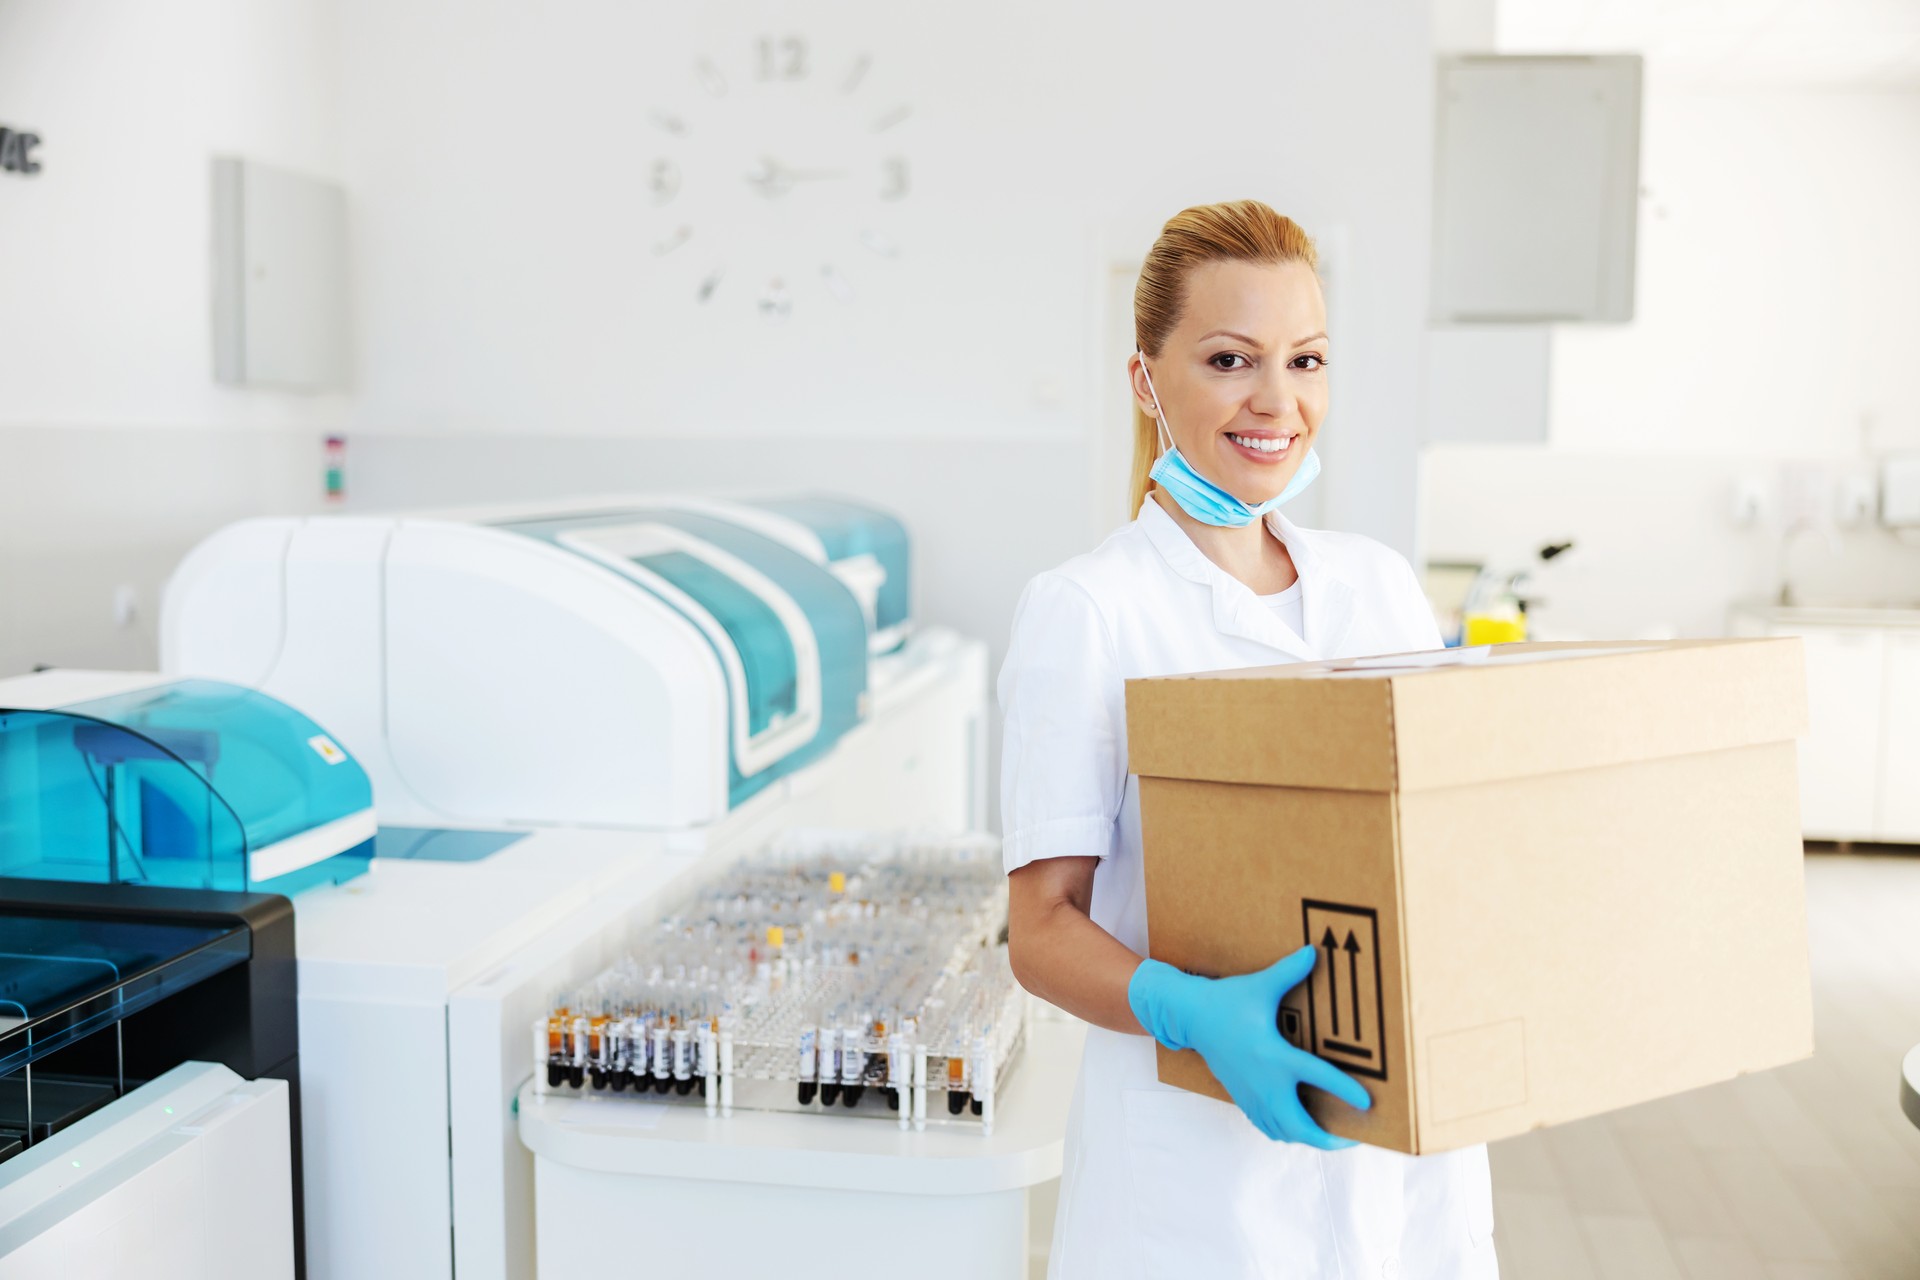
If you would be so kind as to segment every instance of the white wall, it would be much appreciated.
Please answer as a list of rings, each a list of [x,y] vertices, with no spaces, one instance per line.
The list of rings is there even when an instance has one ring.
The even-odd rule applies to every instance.
[[[231,428],[69,427],[0,428],[0,478],[7,490],[0,507],[0,676],[18,674],[39,665],[150,670],[156,662],[159,588],[184,553],[215,527],[255,514],[303,514],[323,507],[320,441],[294,431]]]
[[[1540,446],[1508,448],[1435,443],[1423,463],[1424,550],[1435,559],[1482,559],[1515,567],[1543,543],[1573,536],[1579,546],[1554,575],[1560,628],[1591,635],[1718,634],[1736,600],[1777,597],[1783,585],[1805,603],[1920,602],[1920,550],[1875,527],[1834,528],[1846,485],[1872,484],[1878,454],[1920,448],[1920,241],[1909,228],[1920,194],[1920,94],[1672,86],[1653,69],[1645,108],[1636,319],[1625,326],[1555,326],[1542,353],[1488,350],[1483,395],[1471,366],[1453,368],[1451,393],[1429,415],[1441,440],[1481,402],[1517,412],[1524,403],[1505,393],[1537,376],[1544,384]],[[1736,494],[1759,497],[1756,519],[1735,521]]]
[[[1548,325],[1436,325],[1429,329],[1425,355],[1425,441],[1434,442],[1537,444],[1547,441],[1551,368],[1555,331]]]
[[[1546,543],[1573,540],[1576,549],[1539,569],[1533,587],[1546,603],[1531,618],[1537,638],[1648,638],[1725,635],[1729,610],[1738,601],[1775,601],[1784,582],[1799,604],[1886,605],[1920,602],[1920,549],[1873,525],[1822,528],[1805,520],[1811,495],[1831,492],[1843,478],[1871,476],[1871,464],[1819,458],[1753,458],[1731,453],[1605,452],[1458,444],[1430,448],[1423,456],[1421,501],[1427,555],[1434,560],[1484,562],[1509,570],[1537,564],[1536,553]],[[1761,497],[1757,520],[1739,524],[1734,514],[1743,489]]]
[[[1912,230],[1920,192],[1920,94],[1667,87],[1651,79],[1645,127],[1637,310],[1629,326],[1558,327],[1553,342],[1550,406],[1553,443],[1569,449],[1721,452],[1770,456],[1852,456],[1861,451],[1868,430],[1881,437],[1920,424],[1920,380],[1913,375],[1920,346],[1920,238]]]
[[[343,400],[221,388],[213,382],[209,273],[211,157],[232,152],[326,176],[338,174],[337,54],[326,0],[0,0],[0,123],[42,134],[37,176],[0,175],[0,490],[0,675],[40,664],[150,666],[155,660],[154,605],[163,575],[186,548],[220,522],[263,511],[310,509],[321,494],[320,433],[340,421]],[[116,616],[116,596],[133,607]]]
[[[893,507],[917,533],[921,615],[984,636],[999,653],[1019,588],[1032,574],[1090,545],[1117,519],[1128,424],[1117,388],[1127,347],[1124,282],[1166,217],[1188,204],[1253,195],[1294,215],[1329,249],[1336,362],[1323,478],[1300,512],[1412,549],[1427,246],[1432,69],[1426,0],[1351,7],[1231,0],[1197,21],[1143,0],[1033,6],[997,0],[945,12],[862,0],[807,11],[763,0],[696,5],[600,0],[481,6],[442,0],[0,0],[0,118],[44,133],[46,173],[32,183],[0,183],[0,242],[37,244],[26,274],[0,294],[0,340],[31,368],[0,383],[0,467],[35,476],[0,528],[0,672],[39,662],[152,662],[151,631],[112,623],[111,597],[124,584],[149,604],[177,551],[222,518],[318,503],[318,434],[348,429],[351,506],[388,506],[611,488],[839,488]],[[344,181],[350,198],[355,387],[346,397],[309,399],[216,388],[209,373],[207,160],[222,150]],[[743,180],[767,150],[792,167],[848,168],[872,181],[880,156],[906,155],[914,190],[898,205],[805,184],[776,205],[750,195]],[[784,97],[752,83],[755,37],[804,35],[816,74]],[[745,289],[778,271],[792,287],[793,320],[769,326]],[[661,154],[681,163],[686,183],[673,205],[653,206],[648,167]],[[730,78],[727,98],[708,98],[692,71],[705,54]],[[858,291],[851,305],[831,299],[815,273],[831,260]],[[720,262],[728,272],[711,305],[691,300],[701,275]],[[678,142],[651,123],[658,109],[682,113],[693,132]],[[874,59],[856,95],[836,91],[853,57]],[[883,135],[869,130],[875,114],[899,102],[913,114]],[[886,262],[858,243],[869,226],[900,246]],[[684,224],[695,237],[663,258],[651,246]]]
[[[338,401],[218,387],[212,380],[210,272],[212,155],[233,153],[332,178],[340,165],[332,6],[325,0],[7,0],[0,4],[0,122],[41,134],[39,175],[0,181],[0,242],[7,246],[4,286],[0,288],[0,426],[313,427],[337,422]]]
[[[432,0],[359,0],[344,7],[345,167],[357,214],[359,430],[702,439],[732,451],[766,439],[969,440],[1020,467],[1020,445],[1123,436],[1126,422],[1105,420],[1105,387],[1125,355],[1101,340],[1112,266],[1138,260],[1165,217],[1187,204],[1246,195],[1263,198],[1345,243],[1345,312],[1336,337],[1341,383],[1325,452],[1327,518],[1410,548],[1426,238],[1431,73],[1425,4],[1403,2],[1367,10],[1238,0],[1196,23],[1144,2],[1034,6],[999,0],[947,12],[864,1],[810,11],[765,2],[678,6],[595,0],[451,10]],[[855,168],[895,146],[911,160],[915,190],[897,206],[808,187],[769,207],[739,181],[765,148],[790,164]],[[804,34],[819,73],[802,85],[763,89],[746,77],[760,32]],[[798,302],[788,325],[765,325],[745,291],[773,271],[788,279]],[[645,184],[655,156],[675,155],[690,176],[676,203],[656,211]],[[813,275],[832,259],[860,291],[852,305],[836,303]],[[690,64],[705,53],[730,77],[726,100],[703,93]],[[861,122],[898,101],[914,114],[877,144]],[[856,242],[870,224],[902,246],[898,261],[884,263]],[[873,68],[853,100],[836,88],[844,67],[869,51]],[[683,113],[693,132],[678,142],[650,123],[658,108]],[[698,279],[716,261],[728,272],[711,304],[691,300]],[[650,245],[684,223],[695,228],[687,247],[657,258]],[[1084,478],[1073,468],[1054,478],[1080,504]]]

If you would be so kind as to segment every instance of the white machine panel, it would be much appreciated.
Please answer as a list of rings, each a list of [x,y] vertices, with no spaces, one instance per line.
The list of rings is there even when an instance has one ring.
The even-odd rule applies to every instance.
[[[471,521],[406,516],[242,521],[213,535],[190,553],[169,583],[163,606],[160,656],[165,672],[241,682],[286,701],[322,723],[369,774],[381,821],[389,825],[614,825],[650,830],[685,830],[717,822],[733,802],[731,766],[750,777],[808,743],[820,719],[793,714],[755,737],[784,739],[765,760],[740,744],[746,713],[736,656],[727,637],[705,634],[664,585],[645,586],[616,546],[618,528],[564,536],[562,544]],[[788,619],[800,693],[819,692],[818,642],[798,614]],[[777,604],[782,595],[749,568],[709,548],[699,558],[724,560]],[[883,659],[875,659],[868,696],[879,700]],[[745,512],[739,524],[780,525],[767,514]],[[838,567],[818,571],[860,598]],[[854,560],[847,574],[870,577],[874,566]],[[905,641],[903,652],[940,633],[930,630]]]
[[[167,581],[160,623],[161,653],[190,654],[195,674],[226,673],[220,677],[255,688],[263,687],[278,660],[285,633],[285,559],[299,521],[252,519],[230,525],[209,536]],[[224,626],[196,626],[199,619],[221,619]]]
[[[609,591],[610,578],[588,561],[532,540],[465,525],[409,521],[397,527],[387,556],[386,701],[388,744],[395,770],[424,805],[463,821],[686,827],[726,811],[725,773],[698,768],[718,751],[714,738],[726,722],[726,696],[710,664],[673,662],[674,656],[705,652],[706,643],[689,623],[640,591]],[[645,730],[671,724],[674,733]]]
[[[232,1280],[291,1280],[294,1271],[288,1086],[278,1080],[245,1081],[224,1066],[190,1062],[177,1067],[10,1160],[0,1171],[0,1280]]]

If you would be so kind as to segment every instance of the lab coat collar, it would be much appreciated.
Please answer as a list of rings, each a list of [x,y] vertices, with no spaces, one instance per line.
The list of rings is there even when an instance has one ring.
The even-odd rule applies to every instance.
[[[1301,582],[1304,637],[1286,625],[1243,583],[1212,562],[1150,495],[1143,504],[1136,523],[1175,574],[1209,588],[1214,626],[1223,633],[1247,638],[1306,661],[1337,654],[1354,621],[1355,591],[1322,546],[1316,532],[1295,525],[1276,510],[1265,517],[1268,528],[1287,547]]]

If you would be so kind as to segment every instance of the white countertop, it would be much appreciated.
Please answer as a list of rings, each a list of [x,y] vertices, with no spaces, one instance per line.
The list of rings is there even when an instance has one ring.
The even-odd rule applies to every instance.
[[[373,989],[386,999],[437,1002],[602,893],[642,894],[658,888],[698,861],[696,855],[667,852],[663,838],[645,833],[579,828],[536,831],[486,858],[470,863],[374,859],[366,873],[338,885],[315,887],[293,896],[302,996],[362,998]]]
[[[792,808],[786,799],[798,773],[758,794],[714,826],[678,833],[583,827],[535,828],[507,847],[472,863],[373,858],[366,873],[337,885],[315,887],[294,895],[301,996],[438,1003],[580,909],[596,902],[635,909],[708,858],[733,856],[758,846],[786,827]]]
[[[541,1094],[528,1081],[516,1099],[520,1140],[539,1157],[566,1165],[605,1172],[704,1180],[927,1195],[985,1194],[1033,1186],[1061,1175],[1065,1123],[1077,1077],[1085,1030],[1084,1023],[1036,1015],[1030,1027],[1028,1043],[997,1100],[994,1132],[983,1135],[974,1123],[942,1124],[932,1114],[925,1131],[903,1130],[888,1119],[809,1113],[736,1110],[730,1118],[710,1114],[700,1104],[651,1101],[613,1094]]]
[[[1904,607],[1785,606],[1760,602],[1744,602],[1735,606],[1734,612],[1763,619],[1774,624],[1867,628],[1920,627],[1920,606]]]

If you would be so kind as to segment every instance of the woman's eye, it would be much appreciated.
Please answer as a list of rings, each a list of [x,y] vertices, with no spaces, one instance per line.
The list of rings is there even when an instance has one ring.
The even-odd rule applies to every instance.
[[[1246,361],[1245,357],[1236,353],[1222,353],[1211,358],[1210,362],[1215,367],[1227,371],[1245,367]],[[1240,360],[1241,364],[1222,363]]]
[[[1325,359],[1317,354],[1311,353],[1305,353],[1295,358],[1294,363],[1295,367],[1310,371],[1314,371],[1325,367],[1326,363]]]

